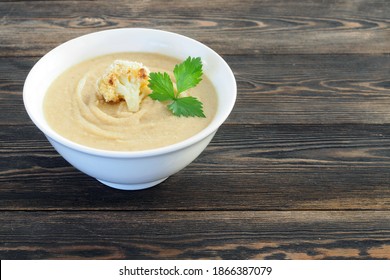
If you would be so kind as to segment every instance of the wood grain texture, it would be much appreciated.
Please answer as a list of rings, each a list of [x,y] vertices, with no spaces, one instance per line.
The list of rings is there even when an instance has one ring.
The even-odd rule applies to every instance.
[[[98,259],[368,259],[387,259],[390,245],[390,219],[387,211],[349,212],[259,212],[247,211],[233,212],[218,211],[194,212],[173,212],[169,211],[157,212],[142,211],[122,212],[51,212],[4,212],[0,217],[2,244],[0,248],[0,255],[8,259],[20,258],[43,259],[88,259],[92,257]]]
[[[2,159],[8,163],[0,169],[0,183],[2,187],[0,209],[7,210],[38,210],[42,208],[56,210],[112,209],[143,210],[205,209],[234,210],[314,210],[344,210],[349,209],[384,210],[390,208],[390,126],[341,125],[335,126],[297,125],[293,126],[277,125],[273,126],[225,125],[219,131],[210,145],[199,158],[186,168],[155,188],[138,192],[113,191],[74,169],[57,154],[39,131],[33,126],[16,126],[11,129],[4,129],[1,133]],[[47,199],[42,201],[42,193]]]
[[[0,33],[2,37],[0,45],[0,56],[27,55],[41,56],[55,46],[72,38],[95,31],[114,28],[135,27],[157,28],[179,33],[201,41],[222,54],[295,53],[386,53],[390,44],[390,34],[388,14],[390,14],[390,5],[384,0],[367,1],[353,0],[346,0],[334,2],[322,1],[291,1],[275,0],[253,1],[249,0],[231,1],[192,1],[191,5],[184,1],[161,1],[95,1],[93,5],[87,1],[74,2],[70,1],[59,1],[51,5],[46,2],[22,2],[0,3]]]
[[[294,1],[279,0],[205,1],[0,1],[0,259],[390,259],[390,5],[386,0]],[[121,27],[147,27],[176,32],[201,41],[220,53],[231,67],[237,80],[238,94],[235,108],[205,151],[191,164],[156,187],[142,191],[128,192],[111,189],[76,170],[57,154],[43,135],[33,124],[24,109],[22,97],[23,83],[32,66],[49,50],[67,40],[87,33]]]

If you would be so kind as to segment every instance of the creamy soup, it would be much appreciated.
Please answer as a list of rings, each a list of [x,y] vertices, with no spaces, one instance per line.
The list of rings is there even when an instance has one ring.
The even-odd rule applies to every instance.
[[[141,62],[152,72],[167,72],[173,77],[172,71],[175,65],[182,62],[173,58],[156,54],[138,53],[116,53],[95,58],[81,63],[67,70],[54,81],[47,91],[44,102],[44,111],[47,121],[52,128],[63,136],[75,142],[91,147],[108,150],[137,151],[162,147],[182,141],[194,135],[206,127],[214,117],[217,107],[217,97],[214,87],[204,74],[202,80],[196,87],[188,90],[188,94],[197,98],[203,103],[203,107],[206,118],[192,117],[179,117],[174,115],[167,108],[167,103],[152,100],[149,96],[143,99],[138,112],[129,112],[124,101],[117,103],[105,103],[97,94],[96,83],[110,64],[117,59]]]

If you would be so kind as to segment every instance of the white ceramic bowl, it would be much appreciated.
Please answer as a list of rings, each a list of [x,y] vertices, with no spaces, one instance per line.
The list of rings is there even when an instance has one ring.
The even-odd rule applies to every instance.
[[[127,28],[96,32],[73,39],[53,49],[39,60],[27,76],[24,86],[23,93],[24,105],[30,117],[37,127],[42,131],[53,146],[68,162],[81,171],[95,178],[104,184],[118,189],[129,190],[143,189],[156,185],[189,164],[204,150],[211,140],[219,127],[226,119],[233,108],[236,97],[236,83],[233,73],[225,61],[214,51],[200,42],[178,34],[152,29]],[[43,111],[43,102],[46,91],[55,78],[70,67],[83,61],[101,55],[118,52],[138,52],[136,51],[158,53],[174,57],[183,60],[190,56],[202,58],[204,73],[211,81],[216,89],[218,96],[218,107],[216,115],[210,124],[203,130],[197,134],[181,142],[164,147],[145,151],[128,152],[103,150],[87,147],[71,141],[56,133],[46,122]]]

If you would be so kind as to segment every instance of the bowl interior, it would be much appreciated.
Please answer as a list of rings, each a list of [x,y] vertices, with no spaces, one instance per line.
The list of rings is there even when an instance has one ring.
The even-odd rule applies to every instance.
[[[98,56],[118,52],[146,52],[163,54],[183,60],[189,56],[200,56],[202,60],[204,73],[211,80],[218,94],[218,108],[215,117],[208,127],[196,135],[180,143],[177,148],[181,145],[189,145],[194,141],[198,141],[216,130],[228,116],[232,109],[236,98],[236,84],[234,76],[231,70],[224,60],[215,52],[206,46],[194,40],[184,36],[169,32],[151,29],[128,28],[103,31],[85,35],[69,41],[55,48],[40,59],[32,69],[26,79],[23,91],[23,97],[26,109],[33,122],[49,137],[61,143],[85,152],[98,153],[107,153],[107,151],[86,147],[70,141],[53,131],[46,122],[43,111],[43,102],[46,91],[55,78],[70,67],[83,61]],[[111,152],[112,154],[118,153],[139,154],[138,152]],[[155,152],[159,151],[149,150],[141,153]],[[163,148],[157,149],[163,151]]]

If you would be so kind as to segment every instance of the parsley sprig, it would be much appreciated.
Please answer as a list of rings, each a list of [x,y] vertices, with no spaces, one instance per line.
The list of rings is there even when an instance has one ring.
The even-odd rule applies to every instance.
[[[193,117],[205,117],[203,110],[203,104],[195,97],[190,96],[182,97],[179,95],[187,90],[196,86],[202,79],[203,70],[202,69],[202,63],[200,57],[193,58],[189,56],[185,61],[175,66],[173,71],[176,81],[176,91],[174,88],[173,83],[169,75],[165,71],[164,73],[158,72],[153,72],[149,74],[149,87],[153,92],[149,95],[153,100],[164,101],[172,101],[167,106],[170,111],[176,116]]]

